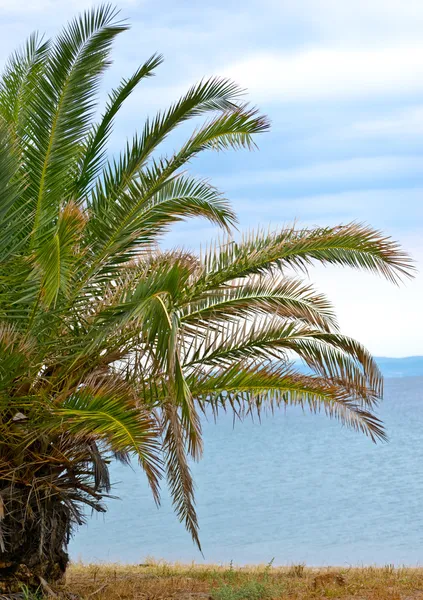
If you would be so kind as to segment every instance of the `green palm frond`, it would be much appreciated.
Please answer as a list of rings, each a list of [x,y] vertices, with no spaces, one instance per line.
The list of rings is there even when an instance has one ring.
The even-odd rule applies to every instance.
[[[136,135],[107,177],[105,193],[112,200],[122,192],[144,166],[154,150],[159,146],[174,129],[188,120],[210,112],[219,111],[229,111],[238,110],[238,101],[243,91],[231,81],[223,78],[212,78],[200,82],[190,88],[186,94],[179,100],[171,105],[169,109],[163,112],[158,112],[154,119],[147,119],[140,135]]]
[[[36,252],[36,270],[40,269],[42,273],[42,293],[44,306],[48,306],[55,302],[60,291],[67,297],[69,293],[74,273],[75,252],[77,244],[80,240],[82,230],[85,224],[83,214],[73,202],[69,202],[59,214],[55,230],[44,237]]]
[[[193,292],[194,299],[183,306],[181,319],[184,324],[200,327],[202,323],[208,323],[243,318],[252,318],[261,314],[274,314],[286,319],[302,321],[311,325],[330,331],[337,328],[336,319],[331,305],[325,296],[316,292],[311,285],[307,285],[296,279],[285,278],[263,279],[259,277],[234,281],[204,293],[195,295],[195,283],[192,290],[187,290],[189,296]]]
[[[250,149],[254,146],[252,136],[265,132],[269,129],[269,123],[266,117],[260,115],[255,108],[250,108],[246,105],[242,105],[238,108],[226,111],[216,116],[194,132],[182,148],[171,157],[162,159],[158,162],[153,162],[154,168],[150,168],[150,176],[156,180],[150,186],[150,196],[156,193],[164,182],[194,157],[206,150],[220,150],[245,148]]]
[[[29,38],[24,47],[13,53],[7,62],[0,83],[0,114],[16,141],[20,141],[24,134],[28,132],[30,114],[30,107],[35,95],[40,78],[43,74],[50,45],[50,40],[43,41],[35,32]]]
[[[2,224],[2,229],[0,233],[0,259],[3,264],[11,254],[17,252],[22,243],[22,237],[19,231],[23,224],[18,211],[14,210],[14,206],[19,203],[24,185],[23,177],[18,173],[19,169],[19,152],[16,141],[14,141],[10,131],[10,127],[0,120],[0,216]]]
[[[75,435],[94,439],[103,442],[112,452],[129,454],[138,459],[147,476],[150,486],[157,501],[159,497],[159,482],[161,475],[159,435],[158,427],[148,412],[137,406],[136,400],[132,395],[132,390],[121,383],[112,383],[108,381],[92,385],[88,382],[75,392],[61,405],[53,410],[52,415],[58,420],[58,424],[53,423],[52,428],[59,426],[62,430]]]
[[[88,234],[92,240],[91,247],[93,251],[99,253],[105,269],[111,269],[110,260],[120,265],[140,253],[140,247],[145,247],[156,240],[174,223],[192,216],[203,217],[220,226],[228,228],[235,222],[235,216],[228,203],[216,189],[206,182],[183,175],[165,182],[157,193],[151,198],[151,186],[155,183],[144,175],[129,185],[127,191],[115,202],[111,203],[109,198],[103,191],[94,193],[90,211],[90,219],[88,223]]]
[[[124,202],[127,212],[123,220],[113,220],[112,227],[106,221],[106,227],[101,237],[103,241],[90,272],[100,267],[113,251],[118,254],[121,242],[128,245],[128,234],[131,230],[130,224],[140,215],[140,210],[150,200],[150,206],[154,206],[167,193],[175,193],[179,186],[187,186],[187,180],[169,185],[180,169],[197,154],[208,149],[250,147],[253,135],[265,131],[268,127],[267,121],[254,110],[239,110],[224,113],[205,125],[171,158],[152,161],[150,166],[140,170],[141,164],[137,165],[137,171],[127,169],[127,160],[121,159],[120,163],[109,168],[105,175],[105,183],[96,187],[90,206],[96,228],[95,233],[98,237],[102,221],[101,215],[116,212]],[[162,213],[162,224],[157,233],[161,233],[171,223],[183,218],[180,207],[185,197],[187,209],[187,216],[203,216],[228,228],[235,222],[233,213],[215,190],[201,182],[191,182],[188,186],[197,188],[197,195],[193,197],[187,196],[173,199],[173,206],[169,203],[168,221],[164,217],[163,211],[156,210],[158,224]],[[138,179],[130,186],[131,178],[136,175]],[[121,195],[129,187],[132,193]],[[132,233],[137,243],[137,231]],[[133,154],[132,149],[127,155]]]
[[[331,228],[294,229],[287,228],[275,233],[252,232],[244,237],[240,243],[230,241],[218,250],[215,246],[206,252],[204,257],[205,273],[198,283],[208,289],[212,289],[228,280],[258,274],[273,274],[276,270],[289,268],[303,270],[315,261],[325,264],[334,264],[372,271],[394,282],[410,276],[414,272],[413,262],[397,243],[380,232],[366,225],[351,223]]]
[[[281,364],[288,364],[296,358],[304,362],[314,374],[327,380],[338,383],[351,390],[355,395],[360,396],[367,402],[376,404],[382,393],[382,379],[379,369],[370,354],[357,342],[339,334],[327,334],[299,323],[287,322],[277,318],[258,320],[251,324],[241,321],[227,324],[220,332],[210,328],[205,337],[197,336],[189,347],[185,363],[186,369],[197,368],[230,368],[239,363],[255,365],[266,363]]]
[[[128,27],[114,23],[116,12],[108,5],[88,12],[73,21],[64,29],[50,49],[44,76],[39,80],[37,92],[31,104],[31,126],[26,150],[28,165],[31,170],[31,179],[26,194],[35,200],[34,232],[49,225],[51,214],[66,195],[66,185],[74,171],[81,152],[81,144],[89,131],[90,123],[96,107],[95,98],[101,76],[108,64],[108,56],[113,38]]]
[[[345,385],[351,384],[355,388],[363,388],[363,394],[368,396],[368,401],[376,400],[382,396],[382,376],[376,362],[367,350],[358,341],[338,333],[329,333],[317,331],[311,331],[287,341],[286,349],[292,351],[305,362],[307,366],[317,372],[320,376],[333,380],[341,379]]]
[[[93,184],[93,182],[104,166],[106,161],[106,145],[112,130],[114,119],[125,101],[143,79],[151,77],[154,73],[155,68],[161,64],[163,60],[162,55],[153,55],[142,65],[127,80],[123,79],[119,86],[109,94],[109,98],[106,107],[105,111],[100,122],[93,127],[89,134],[84,153],[82,157],[74,192],[76,197],[83,196],[87,191],[88,186]]]
[[[383,426],[379,419],[370,411],[371,405],[367,408],[362,396],[357,394],[349,387],[345,388],[341,383],[329,380],[322,377],[309,376],[298,373],[286,366],[258,366],[244,365],[240,363],[223,372],[192,375],[188,380],[194,394],[203,408],[208,405],[216,411],[230,407],[240,418],[254,410],[261,411],[267,408],[273,410],[282,405],[298,405],[309,408],[313,412],[323,411],[329,416],[339,419],[341,423],[366,434],[374,441],[387,439]]]
[[[186,442],[185,437],[186,435],[177,410],[173,405],[165,404],[163,412],[163,448],[166,465],[167,477],[175,509],[180,520],[184,523],[201,552],[201,547],[198,530],[199,529],[194,500],[194,486],[192,477],[188,463],[185,450]]]

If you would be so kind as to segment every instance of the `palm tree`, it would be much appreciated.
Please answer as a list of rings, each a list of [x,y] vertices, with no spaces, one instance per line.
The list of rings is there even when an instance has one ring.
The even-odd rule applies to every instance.
[[[199,256],[181,252],[162,253],[156,248],[161,235],[175,222],[193,216],[205,217],[228,232],[237,220],[228,203],[214,187],[183,172],[182,167],[204,149],[252,148],[254,135],[268,129],[267,119],[241,101],[241,90],[229,80],[215,78],[202,81],[166,110],[149,119],[116,159],[107,159],[107,144],[117,112],[138,83],[151,76],[162,59],[156,54],[111,92],[101,119],[94,123],[98,87],[115,37],[127,28],[108,5],[89,12],[71,22],[52,43],[34,36],[9,59],[0,86],[0,177],[2,229],[0,235],[0,593],[59,579],[68,564],[66,545],[74,527],[83,522],[86,507],[103,512],[102,500],[110,493],[108,467],[111,461],[138,460],[158,503],[161,477],[167,477],[177,513],[199,545],[189,460],[201,457],[201,411],[231,408],[238,416],[287,403],[300,403],[323,410],[375,438],[384,438],[383,427],[371,411],[381,396],[381,377],[370,355],[360,344],[340,334],[330,303],[293,274],[315,260],[372,270],[394,280],[411,273],[411,262],[394,241],[369,228],[355,224],[329,229],[302,230],[286,229],[273,234],[254,233],[237,242],[230,238]],[[172,156],[158,155],[159,146],[178,125],[201,115],[210,116]],[[311,375],[301,374],[290,360],[296,354],[309,366]]]

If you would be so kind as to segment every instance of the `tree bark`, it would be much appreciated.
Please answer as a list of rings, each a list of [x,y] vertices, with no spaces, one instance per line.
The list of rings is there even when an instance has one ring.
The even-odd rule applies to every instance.
[[[56,583],[63,577],[69,560],[66,550],[69,539],[71,523],[69,509],[55,496],[41,498],[30,492],[31,488],[6,486],[2,487],[0,481],[0,497],[3,501],[3,514],[0,520],[0,594],[19,592],[25,586],[31,590],[39,589],[42,578],[49,583]]]

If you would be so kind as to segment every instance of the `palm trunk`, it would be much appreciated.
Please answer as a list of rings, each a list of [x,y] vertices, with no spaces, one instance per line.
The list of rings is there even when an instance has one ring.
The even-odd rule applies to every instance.
[[[36,497],[31,488],[2,486],[0,481],[0,497],[3,501],[4,511],[3,517],[0,521],[0,593],[9,593],[21,591],[23,586],[33,589],[38,589],[42,580],[53,583],[61,579],[66,569],[68,558],[66,551],[70,530],[70,516],[68,508],[55,496],[44,498]]]

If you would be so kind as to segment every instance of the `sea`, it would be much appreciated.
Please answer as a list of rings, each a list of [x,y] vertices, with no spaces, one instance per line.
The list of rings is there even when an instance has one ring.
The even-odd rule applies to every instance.
[[[387,443],[374,444],[362,434],[350,430],[322,414],[311,414],[298,408],[287,408],[253,421],[235,422],[229,413],[203,422],[204,458],[192,467],[196,485],[196,497],[202,548],[201,554],[173,512],[171,501],[164,488],[161,507],[156,507],[142,472],[136,468],[112,465],[113,494],[120,498],[108,501],[108,512],[103,515],[94,514],[76,533],[69,546],[71,560],[89,562],[143,563],[148,558],[167,561],[244,565],[259,564],[289,565],[304,563],[311,566],[392,565],[423,566],[423,376],[386,378],[384,400],[377,414],[385,423],[389,439]]]

